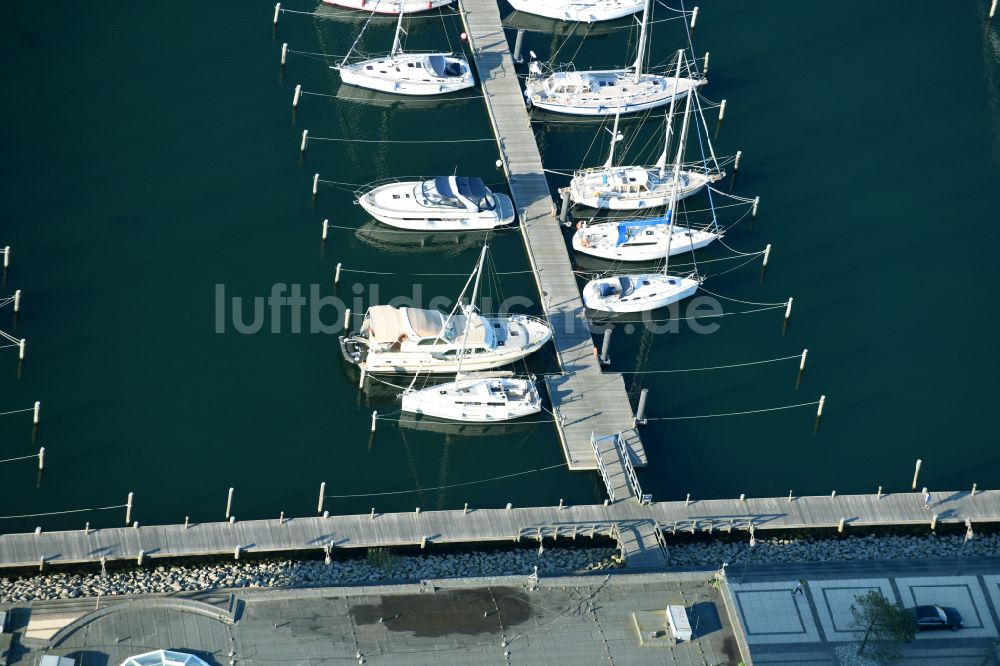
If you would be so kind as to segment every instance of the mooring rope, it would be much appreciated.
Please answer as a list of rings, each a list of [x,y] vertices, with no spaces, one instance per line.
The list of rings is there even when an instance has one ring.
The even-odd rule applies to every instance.
[[[347,101],[358,101],[367,102],[371,101],[371,98],[361,97],[350,97],[333,94],[329,94],[313,92],[302,90],[299,94],[306,95],[318,96]],[[442,98],[438,101],[448,102],[449,101],[456,101],[476,99],[482,99],[484,95],[477,95],[473,96],[455,97]]]
[[[468,273],[401,273],[393,272],[371,271],[366,270],[342,268],[342,272],[349,273],[356,273],[382,275],[405,275],[425,277],[446,276],[468,276]],[[496,272],[497,275],[508,275],[532,273],[532,270],[523,270],[519,271]]]
[[[337,142],[360,143],[393,144],[439,144],[485,142],[495,142],[495,138],[455,139],[406,140],[387,140],[323,137],[308,136],[308,141],[326,141]]]
[[[29,459],[35,459],[39,458],[39,454],[34,454],[23,456],[11,458],[0,460],[0,464],[9,462],[18,461]]]
[[[801,354],[789,356],[757,361],[734,364],[697,368],[634,371],[622,371],[618,374],[656,374],[679,373],[706,371],[735,368],[766,364],[780,362],[795,359],[801,359]]]
[[[19,413],[30,412],[34,410],[34,406],[30,408],[22,409],[9,411],[1,413],[0,412],[0,416],[2,416]]]
[[[818,405],[820,401],[816,400],[811,402],[775,407],[737,412],[714,414],[690,416],[664,417],[646,418],[647,421],[682,420],[701,419],[745,415],[776,411],[793,409],[802,407]]]
[[[500,476],[480,480],[427,488],[419,488],[410,490],[392,491],[373,493],[338,495],[327,495],[324,497],[332,499],[371,497],[397,495],[439,490],[481,484],[525,475],[533,473],[565,467],[567,463],[560,463],[551,466],[533,469]]]
[[[779,303],[762,303],[746,301],[723,296],[712,292],[702,287],[701,290],[715,297],[725,300],[737,303],[754,306],[773,306],[778,307],[787,305],[787,300]]]
[[[0,516],[0,520],[26,518],[50,516],[84,512],[90,511],[109,510],[113,509],[126,508],[127,504],[110,506],[85,508],[69,510],[41,513],[4,516]]]

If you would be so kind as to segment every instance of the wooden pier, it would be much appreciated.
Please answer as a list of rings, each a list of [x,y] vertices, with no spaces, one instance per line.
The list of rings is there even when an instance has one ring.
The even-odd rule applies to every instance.
[[[0,567],[33,567],[121,560],[144,561],[191,556],[228,556],[301,551],[495,542],[543,543],[545,539],[583,540],[600,534],[617,539],[630,569],[654,569],[669,564],[669,542],[673,533],[747,532],[752,524],[754,530],[840,528],[848,534],[862,527],[919,526],[968,525],[974,538],[977,524],[1000,522],[1000,491],[935,492],[930,508],[925,508],[921,493],[723,500],[656,502],[646,505],[635,502],[561,507],[437,511],[321,517],[120,528],[0,535]],[[654,546],[650,547],[645,535],[652,535]]]
[[[538,287],[544,313],[555,329],[554,344],[563,375],[545,380],[557,419],[557,427],[569,470],[598,470],[602,465],[617,478],[625,475],[619,447],[602,447],[600,464],[590,439],[593,434],[603,436],[620,434],[634,466],[645,466],[647,461],[640,437],[635,429],[634,416],[621,374],[602,372],[562,232],[553,214],[553,201],[495,0],[460,0],[460,6],[488,112],[520,221],[524,241]],[[615,495],[616,500],[635,498],[622,486]]]

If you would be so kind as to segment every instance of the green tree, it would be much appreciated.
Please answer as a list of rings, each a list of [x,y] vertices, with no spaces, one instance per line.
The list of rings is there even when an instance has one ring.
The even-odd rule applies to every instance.
[[[915,634],[915,622],[912,612],[895,603],[891,602],[878,590],[872,590],[855,598],[855,603],[851,605],[852,620],[851,628],[865,633],[858,649],[858,656],[864,656],[867,648],[870,656],[879,659],[896,657],[898,653],[897,646],[901,643],[912,641]]]

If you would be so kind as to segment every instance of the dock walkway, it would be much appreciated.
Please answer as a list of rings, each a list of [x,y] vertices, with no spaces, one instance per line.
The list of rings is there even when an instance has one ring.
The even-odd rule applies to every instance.
[[[928,528],[935,517],[937,524],[976,524],[1000,522],[1000,491],[980,491],[976,495],[966,492],[935,492],[936,501],[926,510],[920,493],[782,498],[661,502],[643,505],[636,502],[560,507],[439,511],[357,515],[194,524],[113,528],[100,530],[0,535],[0,568],[95,562],[102,560],[136,560],[142,552],[144,559],[195,556],[272,553],[321,549],[416,546],[422,544],[466,544],[560,538],[581,539],[600,534],[618,538],[629,567],[639,569],[661,568],[670,561],[657,536],[662,534],[668,545],[674,532],[746,531],[752,523],[755,530],[837,528],[842,519],[848,534],[860,527],[922,525]],[[657,546],[647,547],[649,535]]]
[[[562,233],[552,214],[552,199],[539,152],[495,0],[461,0],[460,6],[486,104],[520,220],[523,237],[541,297],[543,310],[555,330],[554,343],[563,375],[545,380],[557,419],[557,427],[568,466],[572,470],[595,470],[599,468],[591,441],[591,434],[606,435],[621,433],[636,466],[646,466],[646,455],[635,427],[632,409],[621,374],[602,372]],[[623,467],[617,447],[605,447],[603,463],[608,469]]]

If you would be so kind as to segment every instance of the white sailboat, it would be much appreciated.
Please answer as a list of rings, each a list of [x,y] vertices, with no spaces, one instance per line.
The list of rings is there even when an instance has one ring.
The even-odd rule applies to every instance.
[[[632,313],[652,310],[666,306],[694,295],[700,285],[700,281],[694,276],[670,276],[663,273],[650,273],[646,274],[621,275],[589,281],[582,291],[584,304],[592,310],[615,313]]]
[[[403,53],[401,35],[405,34],[402,25],[405,12],[400,12],[392,48],[390,55],[352,63],[348,62],[361,35],[357,38],[340,64],[330,67],[339,72],[343,83],[379,91],[412,96],[425,96],[451,93],[474,86],[475,82],[468,62],[465,58],[442,52],[428,53]],[[379,3],[375,2],[373,14],[378,11]]]
[[[601,223],[590,225],[582,223],[572,238],[572,247],[576,252],[612,261],[641,262],[658,261],[666,257],[703,248],[722,236],[720,232],[708,228],[696,229],[669,224],[674,212],[668,211],[667,215],[657,218]]]
[[[393,182],[376,186],[359,194],[356,202],[367,212],[382,223],[401,229],[425,231],[460,231],[490,229],[509,224],[517,218],[511,198],[502,193],[494,193],[477,177],[442,176],[424,180]]]
[[[359,333],[340,337],[341,351],[347,361],[372,374],[453,374],[462,371],[488,370],[515,362],[537,351],[548,342],[552,335],[552,327],[545,320],[521,314],[488,317],[480,314],[474,303],[464,304],[462,300],[470,284],[481,270],[481,262],[469,278],[455,306],[446,317],[441,311],[383,305],[369,307]]]
[[[612,20],[631,15],[641,11],[644,5],[644,0],[509,0],[509,4],[517,11],[538,15],[557,20],[589,23]]]
[[[693,95],[689,93],[686,101],[683,124],[675,162],[671,168],[671,185],[667,198],[668,209],[665,216],[656,218],[608,222],[591,225],[581,223],[572,239],[573,249],[584,254],[610,260],[639,262],[660,260],[672,255],[704,248],[722,235],[714,228],[695,229],[674,224],[675,208],[683,172],[682,166],[685,147],[685,139],[691,114],[691,103]],[[617,134],[616,121],[612,145],[612,157]],[[661,158],[661,168],[665,167],[665,154]]]
[[[323,4],[351,9],[371,11],[381,14],[413,13],[450,5],[454,0],[380,0],[326,0],[322,0]]]
[[[534,381],[530,379],[494,376],[479,378],[458,378],[454,381],[404,393],[402,400],[402,411],[418,415],[426,415],[442,419],[467,422],[503,422],[539,413],[541,409],[541,399]]]
[[[670,197],[663,272],[619,275],[589,281],[582,290],[583,303],[593,310],[615,313],[630,313],[648,311],[666,306],[694,295],[701,283],[697,275],[673,276],[668,274],[669,262],[674,234],[674,212],[675,198]],[[683,141],[679,145],[675,167],[680,164],[683,156]],[[690,113],[690,94],[689,92],[685,114],[685,131]],[[674,169],[674,183],[675,193],[679,169]]]
[[[632,113],[662,106],[705,83],[705,78],[673,77],[643,72],[651,0],[646,0],[643,11],[637,58],[633,66],[625,69],[579,71],[558,71],[545,75],[539,62],[532,59],[525,89],[526,99],[532,106],[552,112],[576,115],[609,115],[617,112]]]
[[[604,166],[579,170],[575,172],[570,184],[570,196],[573,203],[594,208],[616,210],[636,210],[646,208],[666,206],[674,190],[674,165],[667,166],[667,158],[671,142],[675,99],[672,97],[665,125],[664,148],[656,164],[651,166],[615,166],[614,161],[616,144],[621,137],[618,133],[618,122],[620,113],[616,111],[615,122],[608,158]],[[709,170],[702,166],[680,165],[676,194],[677,200],[693,195],[710,183],[721,179],[725,175],[716,165],[716,169]],[[678,51],[676,72],[672,80],[676,83],[680,78],[682,65],[685,61],[683,49]],[[680,141],[685,141],[686,137],[682,131]]]
[[[466,328],[459,355],[459,370],[454,381],[419,389],[413,389],[417,376],[402,396],[402,411],[418,415],[426,415],[448,420],[471,422],[502,422],[538,413],[541,409],[541,399],[533,380],[516,378],[500,373],[489,373],[485,376],[467,377],[460,372],[469,349],[468,344],[470,329]],[[476,280],[470,303],[476,303],[487,247],[484,245],[476,271]]]

